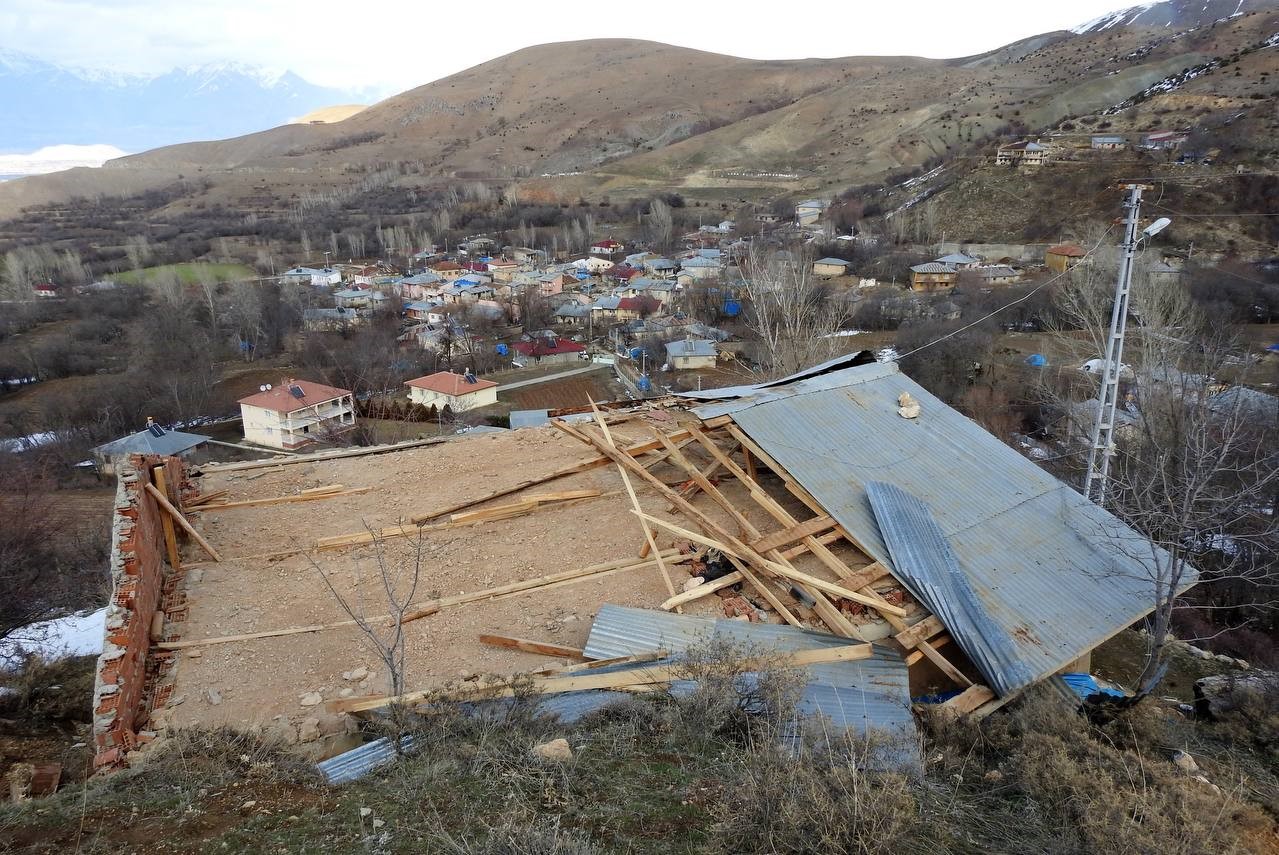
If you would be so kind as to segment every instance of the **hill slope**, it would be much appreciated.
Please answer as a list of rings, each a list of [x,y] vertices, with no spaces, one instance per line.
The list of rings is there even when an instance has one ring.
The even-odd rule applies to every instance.
[[[951,60],[891,57],[756,61],[634,40],[599,40],[528,48],[387,99],[337,123],[284,126],[244,137],[163,148],[110,162],[106,167],[9,182],[0,187],[0,216],[13,215],[23,206],[55,202],[73,195],[138,193],[198,175],[204,180],[187,191],[204,199],[259,210],[285,206],[295,197],[347,190],[377,172],[388,182],[414,186],[431,179],[489,179],[561,195],[648,192],[654,188],[726,193],[818,193],[881,178],[888,172],[991,149],[997,136],[1043,128],[1122,103],[1184,70],[1265,40],[1278,29],[1272,2],[1229,0],[1243,10],[1218,22],[1213,0],[1194,19],[1178,0],[1153,30],[1130,16],[1106,28],[1034,37],[983,55]],[[1212,97],[1233,92],[1235,81],[1222,74],[1197,78],[1193,86]],[[1174,29],[1172,19],[1190,21],[1186,30]],[[1273,50],[1258,61],[1273,63]]]

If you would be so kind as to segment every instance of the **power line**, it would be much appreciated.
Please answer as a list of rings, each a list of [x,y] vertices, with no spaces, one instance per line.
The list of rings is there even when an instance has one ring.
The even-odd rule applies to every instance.
[[[982,323],[1009,308],[1025,301],[1056,281],[1066,276],[1069,270],[1065,270],[1042,282],[1030,291],[1018,298],[996,309],[983,317],[956,329],[936,339],[902,354],[897,355],[897,362]],[[1110,225],[1094,246],[1085,253],[1078,263],[1082,263],[1095,253],[1114,226]]]

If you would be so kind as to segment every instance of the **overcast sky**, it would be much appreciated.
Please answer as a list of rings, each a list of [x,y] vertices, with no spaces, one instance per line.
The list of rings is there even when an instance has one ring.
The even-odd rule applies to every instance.
[[[374,0],[367,2],[320,0],[205,0],[187,4],[176,0],[1,0],[0,5],[0,46],[64,64],[132,72],[161,72],[177,66],[234,61],[291,70],[314,83],[348,89],[368,89],[384,95],[425,83],[525,46],[549,42],[605,37],[641,38],[758,59],[904,54],[946,58],[979,53],[1027,36],[1070,27],[1128,3],[1105,0],[1022,4],[1016,7],[990,0],[894,0],[848,0],[766,4],[755,0],[733,3],[658,0],[624,4],[575,0],[452,3],[439,0]]]

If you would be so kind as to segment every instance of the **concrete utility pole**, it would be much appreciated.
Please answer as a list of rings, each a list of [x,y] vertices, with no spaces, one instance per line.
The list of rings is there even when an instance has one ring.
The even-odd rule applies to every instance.
[[[1130,191],[1126,203],[1124,253],[1119,269],[1106,354],[1103,366],[1097,415],[1093,429],[1083,496],[1099,504],[1104,504],[1109,466],[1113,450],[1113,436],[1117,405],[1133,265],[1138,243],[1138,226],[1142,192],[1147,186],[1139,184],[1127,184],[1121,188]]]

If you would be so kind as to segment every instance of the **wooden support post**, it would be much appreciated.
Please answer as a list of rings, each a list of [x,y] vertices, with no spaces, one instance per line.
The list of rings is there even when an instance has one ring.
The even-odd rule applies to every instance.
[[[660,551],[657,546],[653,529],[641,519],[641,524],[649,550],[654,555],[666,587],[670,596],[674,596],[676,592],[672,579]],[[615,452],[617,448],[605,419],[593,400],[591,400],[591,406],[596,420],[600,427],[609,448]],[[642,508],[628,474],[623,466],[619,463],[618,469],[636,514],[641,513]],[[628,456],[626,459],[633,463],[633,459]],[[647,473],[641,466],[640,471]]]
[[[173,519],[167,514],[162,514],[162,525],[168,561],[171,568],[176,571],[181,569],[180,551],[178,546]],[[154,482],[159,490],[166,495],[168,494],[165,466],[162,464],[154,467],[151,471]]]
[[[557,644],[505,636],[486,634],[481,634],[478,639],[483,644],[542,655],[583,660],[586,658],[581,649],[573,648]]]
[[[221,561],[221,557],[217,552],[184,517],[181,513],[169,500],[165,494],[161,492],[151,483],[147,483],[143,486],[156,500],[159,505],[194,539],[214,561]]]

